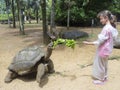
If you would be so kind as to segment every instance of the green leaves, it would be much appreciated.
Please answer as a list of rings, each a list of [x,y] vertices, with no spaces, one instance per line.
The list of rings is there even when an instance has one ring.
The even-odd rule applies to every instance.
[[[66,39],[66,41],[65,45],[74,49],[76,43],[75,40],[72,40]]]
[[[80,8],[80,15],[83,19],[85,16],[85,12],[84,8]]]
[[[53,48],[54,46],[55,48],[58,44],[62,44],[65,43],[65,40],[60,38],[58,39],[55,41],[54,42]]]
[[[59,38],[55,41],[54,42],[53,48],[54,48],[58,45],[60,44],[64,44],[66,46],[74,49],[76,42],[76,41],[72,39],[73,40],[69,39],[65,39]]]
[[[89,0],[84,0],[83,3],[82,7],[83,6],[86,6],[89,2]]]

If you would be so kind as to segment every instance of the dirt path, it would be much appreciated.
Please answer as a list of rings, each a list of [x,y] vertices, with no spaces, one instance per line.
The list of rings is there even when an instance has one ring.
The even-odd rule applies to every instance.
[[[28,28],[26,31],[27,35],[23,36],[20,36],[17,29],[10,29],[6,26],[4,25],[0,25],[0,90],[120,90],[120,60],[110,60],[109,63],[109,81],[102,86],[97,86],[92,83],[91,73],[92,71],[92,66],[89,66],[85,68],[80,68],[83,66],[81,65],[86,65],[92,63],[93,61],[95,51],[95,47],[93,46],[76,45],[75,49],[73,50],[69,48],[65,48],[64,46],[59,46],[54,50],[52,55],[51,58],[53,60],[55,67],[56,73],[52,75],[51,75],[47,78],[46,79],[42,86],[38,86],[40,85],[35,81],[35,77],[34,75],[32,76],[26,77],[28,76],[22,77],[20,77],[14,80],[10,83],[8,84],[4,83],[4,79],[8,71],[7,68],[9,65],[12,59],[18,51],[24,48],[25,47],[36,44],[38,45],[42,45],[42,31],[38,30],[40,29],[36,27],[35,29]],[[114,49],[112,54],[111,57],[114,56],[119,56],[120,52],[120,50]]]

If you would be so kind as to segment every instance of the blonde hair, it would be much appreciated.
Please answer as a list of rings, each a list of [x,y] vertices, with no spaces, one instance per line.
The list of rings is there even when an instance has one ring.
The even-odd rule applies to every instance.
[[[109,20],[112,26],[116,28],[116,26],[115,22],[117,21],[116,16],[112,14],[109,10],[106,10],[99,12],[97,16],[99,18],[101,17],[99,16],[108,17]]]

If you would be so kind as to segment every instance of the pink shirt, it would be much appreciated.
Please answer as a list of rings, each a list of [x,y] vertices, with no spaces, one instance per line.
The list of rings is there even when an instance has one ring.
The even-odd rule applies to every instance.
[[[99,35],[98,36],[98,40],[93,43],[98,45],[98,53],[100,57],[106,57],[110,55],[111,53],[112,52],[114,39],[116,39],[118,34],[117,30],[109,24],[106,24],[103,28],[103,29]]]

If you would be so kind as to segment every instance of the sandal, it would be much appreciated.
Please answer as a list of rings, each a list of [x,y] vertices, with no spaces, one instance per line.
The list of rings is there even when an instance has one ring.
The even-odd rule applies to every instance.
[[[105,76],[104,82],[107,82],[108,80],[107,76],[106,78]]]
[[[103,85],[104,83],[104,81],[96,80],[94,80],[93,83],[97,85]]]

